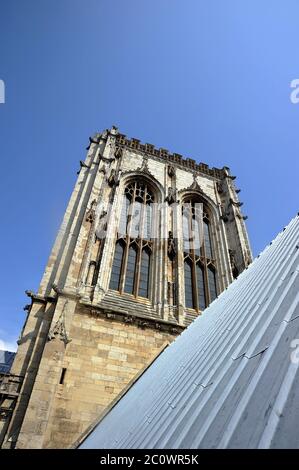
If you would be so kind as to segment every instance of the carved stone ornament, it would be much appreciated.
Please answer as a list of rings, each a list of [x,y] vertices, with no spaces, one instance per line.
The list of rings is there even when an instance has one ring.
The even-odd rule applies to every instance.
[[[102,132],[102,139],[107,139],[109,131],[107,128],[106,130]]]
[[[192,184],[188,189],[195,190],[202,192],[202,188],[201,187],[198,183],[195,177],[194,180]]]
[[[137,326],[139,326],[141,328],[146,328],[150,326],[148,325],[150,325],[148,321],[138,319],[136,322]]]
[[[245,215],[244,217],[239,211],[236,215],[236,217],[237,217],[241,220],[247,220],[248,218],[249,217]]]
[[[77,172],[78,176],[82,168],[86,168],[90,169],[90,165],[89,167],[84,161],[80,160],[79,165],[80,163],[80,168]]]
[[[169,231],[168,244],[168,255],[171,260],[173,260],[175,257],[177,253],[176,247],[176,243],[173,237],[173,235],[172,231]]]
[[[230,211],[231,210],[223,209],[222,207],[222,215],[220,215],[220,219],[224,221],[224,222],[228,222],[229,221]]]
[[[172,178],[175,174],[175,169],[173,165],[168,165],[168,176]]]
[[[68,336],[65,325],[65,308],[68,302],[67,300],[64,305],[63,309],[58,319],[54,325],[50,330],[48,334],[48,341],[50,341],[54,339],[58,339],[64,342],[65,345],[72,341],[71,340]]]
[[[143,159],[142,165],[140,167],[135,170],[138,171],[139,171],[152,176],[151,172],[149,171],[148,162],[148,157],[146,154]]]
[[[195,172],[193,172],[193,182],[190,186],[186,188],[186,190],[194,190],[198,191],[202,193],[203,192],[201,186],[198,184],[197,179],[197,173]],[[179,191],[185,191],[185,189]]]
[[[246,268],[248,267],[251,262],[251,258],[250,254],[246,249],[246,252],[244,258],[244,263]]]
[[[99,170],[99,172],[104,174],[105,175],[107,174],[109,167],[110,160],[108,164],[106,161],[106,159],[102,159],[104,160],[103,163],[102,167]]]
[[[239,271],[237,267],[235,258],[235,254],[234,250],[229,249],[230,262],[233,275],[234,278],[237,278],[239,274]]]
[[[106,316],[108,319],[115,319],[116,317],[116,315],[112,313],[107,313]]]
[[[104,239],[102,238],[104,237],[102,236],[106,234],[107,226],[107,219],[106,221],[107,211],[105,210],[103,210],[99,218],[99,221],[97,227],[95,231],[95,241]]]
[[[177,202],[177,198],[176,196],[177,190],[175,188],[169,187],[168,189],[168,193],[166,199],[165,197],[165,201],[169,203],[170,205]]]
[[[95,216],[95,210],[96,200],[94,199],[91,203],[89,210],[87,212],[86,217],[86,221],[92,223],[93,223]]]
[[[224,192],[223,187],[221,183],[222,182],[217,182],[216,184],[218,193],[221,194]]]
[[[128,316],[124,317],[124,322],[127,323],[133,323],[133,319],[134,320],[132,316]]]
[[[243,204],[243,202],[235,201],[232,199],[230,199],[230,203],[236,207],[241,207]]]
[[[117,159],[121,158],[123,154],[123,150],[122,147],[116,147],[115,151],[114,152],[114,157]]]
[[[117,186],[119,183],[119,181],[117,177],[116,171],[115,169],[111,169],[110,174],[107,180],[108,184],[110,187]]]

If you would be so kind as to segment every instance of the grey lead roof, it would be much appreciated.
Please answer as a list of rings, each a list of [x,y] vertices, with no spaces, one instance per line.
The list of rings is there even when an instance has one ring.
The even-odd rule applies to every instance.
[[[95,427],[79,447],[84,448],[291,448],[299,448],[299,369],[299,219],[297,215],[290,223],[250,266],[163,352],[111,410]]]

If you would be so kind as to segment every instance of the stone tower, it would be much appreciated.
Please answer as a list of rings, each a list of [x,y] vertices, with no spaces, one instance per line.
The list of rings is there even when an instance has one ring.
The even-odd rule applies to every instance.
[[[228,168],[217,169],[148,144],[142,144],[136,139],[128,139],[114,127],[90,138],[86,160],[81,162],[77,180],[37,293],[26,291],[32,302],[27,307],[27,318],[18,342],[18,349],[10,374],[0,379],[1,407],[0,435],[3,448],[65,448],[71,446],[86,429],[149,364],[251,261],[251,251],[234,181]],[[193,245],[196,226],[201,234],[200,246]]]

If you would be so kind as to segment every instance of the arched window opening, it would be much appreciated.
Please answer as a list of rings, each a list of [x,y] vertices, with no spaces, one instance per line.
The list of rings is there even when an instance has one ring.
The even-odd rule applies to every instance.
[[[146,183],[138,181],[128,183],[125,189],[124,194],[124,199],[121,211],[120,221],[115,252],[110,283],[110,288],[119,292],[147,298],[149,297],[150,285],[150,275],[151,261],[153,245],[151,236],[153,213],[154,194]],[[120,256],[118,247],[121,240],[123,244],[123,251]]]
[[[204,310],[217,296],[216,260],[214,258],[213,242],[211,232],[211,219],[205,205],[194,199],[184,201],[182,212],[183,236],[184,264],[185,286],[185,306],[199,311]]]

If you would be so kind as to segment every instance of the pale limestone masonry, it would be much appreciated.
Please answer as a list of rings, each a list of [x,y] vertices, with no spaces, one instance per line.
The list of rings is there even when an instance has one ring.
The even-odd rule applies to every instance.
[[[217,291],[222,292],[233,279],[233,270],[240,273],[251,261],[251,252],[234,180],[228,168],[216,169],[147,144],[142,144],[136,139],[128,139],[114,127],[90,138],[86,160],[80,163],[80,171],[37,293],[27,292],[31,301],[11,373],[20,378],[22,384],[16,393],[2,396],[0,433],[3,448],[69,448],[88,427],[149,362],[191,322],[199,313],[185,307],[184,260],[182,249],[181,204],[188,195],[197,196],[209,207],[217,271]],[[124,189],[128,182],[143,178],[154,189],[158,203],[164,203],[158,223],[159,237],[154,243],[150,294],[148,299],[108,290]],[[169,242],[168,235],[173,229],[174,220],[177,221],[178,236],[174,261],[170,263],[168,253]],[[171,187],[177,207],[172,214],[166,202],[169,198]],[[104,240],[97,236],[99,228],[107,229]],[[169,285],[175,286],[174,294],[169,294]]]

